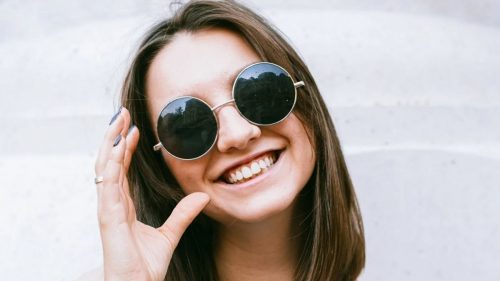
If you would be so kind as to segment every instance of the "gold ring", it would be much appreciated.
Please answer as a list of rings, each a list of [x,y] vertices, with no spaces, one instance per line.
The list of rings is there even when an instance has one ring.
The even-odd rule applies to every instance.
[[[104,180],[102,176],[96,176],[94,180],[95,184],[99,184],[100,183],[104,181],[102,180]]]

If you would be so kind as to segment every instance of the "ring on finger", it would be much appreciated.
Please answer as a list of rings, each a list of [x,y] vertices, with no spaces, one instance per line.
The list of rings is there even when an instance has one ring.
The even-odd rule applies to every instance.
[[[103,182],[104,178],[103,180],[103,176],[96,176],[94,180],[95,184],[99,184],[99,183]]]

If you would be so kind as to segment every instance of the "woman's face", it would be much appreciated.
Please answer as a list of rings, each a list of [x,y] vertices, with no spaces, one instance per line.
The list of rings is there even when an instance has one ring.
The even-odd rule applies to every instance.
[[[259,127],[251,124],[240,115],[232,103],[215,111],[219,124],[218,139],[211,151],[201,158],[189,161],[176,159],[162,149],[162,156],[186,194],[198,191],[207,193],[212,200],[204,212],[221,223],[230,223],[235,221],[250,222],[260,221],[291,208],[295,199],[310,177],[315,163],[314,151],[303,126],[294,113],[278,124],[266,127]],[[178,33],[170,43],[156,56],[149,69],[147,79],[148,106],[151,110],[152,127],[156,129],[157,117],[167,102],[175,97],[186,95],[195,96],[207,102],[212,107],[232,99],[232,84],[237,74],[245,67],[261,60],[244,39],[235,33],[221,29],[211,29],[192,33]],[[243,176],[242,180],[232,183],[235,178],[241,177],[239,173]],[[244,175],[248,175],[252,171],[250,179],[245,179]]]

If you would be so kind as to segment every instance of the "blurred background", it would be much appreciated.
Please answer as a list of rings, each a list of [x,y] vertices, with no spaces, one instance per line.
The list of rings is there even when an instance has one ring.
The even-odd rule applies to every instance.
[[[361,1],[321,0],[317,1],[277,0],[243,1],[265,16],[285,33],[310,67],[331,110],[347,159],[363,213],[367,243],[367,264],[360,280],[500,280],[500,0],[417,1],[387,0]],[[110,118],[118,107],[118,91],[127,65],[142,33],[155,22],[169,14],[169,1],[109,0],[71,1],[0,0],[0,175],[0,270],[3,280],[72,280],[102,263],[101,248],[97,223],[93,165],[99,145]]]

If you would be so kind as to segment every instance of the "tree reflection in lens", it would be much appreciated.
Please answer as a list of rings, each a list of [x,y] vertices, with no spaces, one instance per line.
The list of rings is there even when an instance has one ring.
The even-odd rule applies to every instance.
[[[210,108],[204,103],[196,98],[188,97],[182,97],[172,102],[162,111],[158,128],[159,134],[161,134],[160,139],[165,148],[173,155],[180,158],[196,158],[204,154],[214,143],[217,131],[217,126],[216,121]]]

